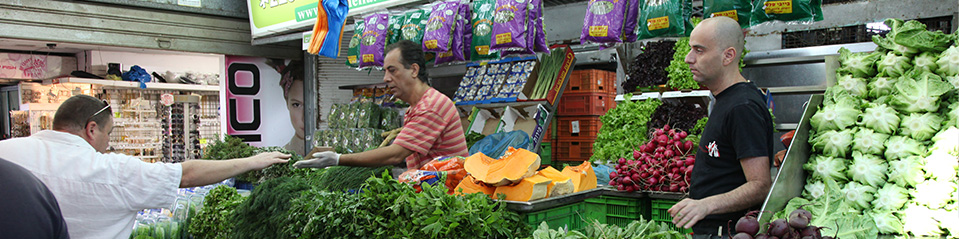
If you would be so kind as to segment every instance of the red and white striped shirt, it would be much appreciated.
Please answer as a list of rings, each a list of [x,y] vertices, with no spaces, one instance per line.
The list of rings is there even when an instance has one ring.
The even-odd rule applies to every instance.
[[[468,151],[465,140],[465,136],[459,116],[454,104],[449,98],[433,88],[429,88],[417,104],[412,106],[406,111],[403,128],[396,138],[393,143],[415,152],[406,158],[407,169],[416,169],[427,163],[432,159],[439,156],[468,156]]]

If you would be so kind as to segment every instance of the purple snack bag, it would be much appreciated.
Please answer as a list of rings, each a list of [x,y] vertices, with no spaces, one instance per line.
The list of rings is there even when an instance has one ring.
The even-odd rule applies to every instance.
[[[460,4],[460,5],[455,16],[456,22],[453,33],[451,46],[450,50],[446,52],[438,53],[434,65],[459,61],[465,61],[464,50],[464,38],[465,32],[469,25],[465,16],[468,16],[468,12],[469,4]]]
[[[384,49],[387,37],[387,27],[389,14],[384,13],[374,13],[364,18],[365,28],[361,38],[360,55],[359,67],[383,66]]]
[[[528,25],[528,4],[526,0],[496,0],[496,7],[493,19],[492,33],[491,50],[514,51],[524,51],[529,50],[527,37]]]
[[[539,52],[549,54],[550,52],[548,45],[546,41],[546,36],[545,29],[543,23],[543,15],[542,0],[531,0],[530,6],[531,22],[535,19],[535,29],[536,33],[534,37],[533,49],[535,52]]]
[[[463,54],[464,61],[470,61],[471,52],[472,36],[473,29],[472,28],[472,24],[470,24],[470,20],[472,17],[472,13],[470,4],[461,4],[461,20],[460,24],[463,28],[463,35],[461,43],[461,49],[463,50]]]
[[[433,7],[429,19],[427,23],[423,41],[423,51],[429,52],[443,53],[449,51],[453,41],[452,37],[456,21],[456,17],[460,3],[459,1],[445,1],[436,3]]]
[[[624,18],[627,0],[590,0],[588,5],[584,24],[581,33],[581,44],[586,42],[603,43],[615,43],[622,42],[622,36]]]
[[[627,6],[624,25],[623,30],[624,37],[624,41],[629,42],[634,42],[638,40],[637,27],[637,22],[638,22],[640,6],[639,0],[628,0]]]

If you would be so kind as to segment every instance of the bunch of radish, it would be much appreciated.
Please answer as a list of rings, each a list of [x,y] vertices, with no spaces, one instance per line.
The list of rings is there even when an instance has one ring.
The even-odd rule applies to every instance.
[[[649,141],[633,150],[633,159],[620,158],[616,167],[616,171],[610,173],[610,180],[609,185],[614,186],[619,190],[629,192],[642,190],[672,192],[688,192],[689,181],[695,160],[695,146],[693,142],[685,139],[689,134],[683,130],[671,129],[668,124],[662,128],[653,130],[650,136]]]
[[[736,233],[731,239],[828,239],[833,239],[833,237],[827,236],[822,236],[820,232],[822,228],[816,226],[808,225],[811,220],[812,215],[809,211],[799,208],[790,213],[788,220],[784,219],[778,219],[766,224],[767,228],[766,232],[762,233],[758,233],[760,229],[759,223],[756,216],[760,211],[753,211],[738,220],[735,226]]]

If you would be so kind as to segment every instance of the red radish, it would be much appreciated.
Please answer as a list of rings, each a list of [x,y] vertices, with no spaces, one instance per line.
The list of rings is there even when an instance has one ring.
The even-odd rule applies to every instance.
[[[616,185],[617,190],[622,191],[626,190],[625,189],[625,186],[620,184],[621,185]]]
[[[671,150],[666,150],[663,152],[663,156],[667,158],[672,158],[674,156],[674,152]]]
[[[667,131],[671,128],[670,127],[667,123],[662,129],[662,130]]]
[[[678,173],[679,173],[679,169],[674,167],[674,168],[671,169],[670,172],[675,174]]]
[[[642,182],[642,177],[641,179],[640,174],[632,174],[630,177],[633,182]]]
[[[680,174],[672,174],[674,175],[670,178],[674,181],[680,181],[682,177],[682,175]]]
[[[656,177],[652,177],[647,179],[647,183],[650,185],[655,185],[659,183],[659,179],[658,181]]]
[[[658,152],[655,154],[654,154],[653,158],[657,159],[661,159],[663,158],[663,154]]]
[[[650,176],[650,174],[646,172],[644,172],[640,174],[640,177],[644,179],[647,178],[651,177]]]
[[[627,186],[635,184],[634,183],[631,178],[628,177],[624,177],[621,182],[623,184]]]
[[[609,177],[612,178],[616,178],[619,174],[616,172],[610,172]]]
[[[657,147],[655,150],[655,153],[661,153],[665,151],[666,150],[665,147],[659,146],[661,147]]]
[[[616,162],[621,165],[626,163],[626,159],[625,158],[621,158]]]
[[[687,151],[688,151],[694,148],[695,145],[694,144],[692,141],[687,141],[683,144],[685,144],[685,147]]]
[[[695,163],[695,158],[686,158],[684,161],[685,166],[693,166]]]
[[[608,183],[608,185],[613,186],[621,185],[617,182],[619,181],[615,179],[611,179]]]
[[[654,132],[654,136],[664,135],[663,134],[665,133],[664,129],[656,129]]]

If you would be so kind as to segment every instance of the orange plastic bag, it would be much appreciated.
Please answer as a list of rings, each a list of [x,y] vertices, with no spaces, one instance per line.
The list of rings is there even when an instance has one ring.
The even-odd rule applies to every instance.
[[[421,184],[426,183],[432,185],[441,182],[445,185],[448,190],[448,194],[453,194],[454,190],[467,174],[464,167],[465,158],[457,156],[453,157],[442,156],[444,157],[437,157],[418,169],[411,169],[405,172],[400,175],[398,181],[403,182],[412,183],[417,192],[421,191]]]

